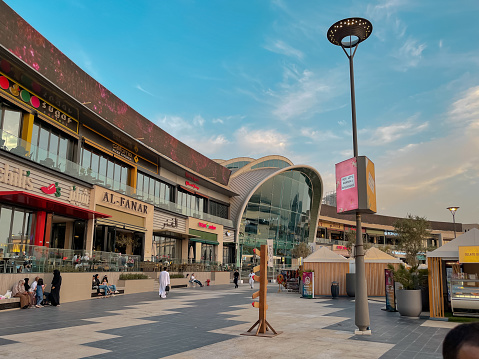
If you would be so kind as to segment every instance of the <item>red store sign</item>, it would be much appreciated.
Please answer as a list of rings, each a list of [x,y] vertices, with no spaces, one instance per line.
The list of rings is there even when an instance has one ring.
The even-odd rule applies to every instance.
[[[198,224],[199,227],[206,228],[211,230],[215,230],[216,228],[217,227],[209,224],[208,224],[200,222]]]

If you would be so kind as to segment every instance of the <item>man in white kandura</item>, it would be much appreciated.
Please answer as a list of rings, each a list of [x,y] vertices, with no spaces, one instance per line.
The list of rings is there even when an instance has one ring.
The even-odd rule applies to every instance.
[[[168,289],[169,291],[170,280],[170,276],[168,272],[167,271],[167,267],[164,267],[162,272],[160,272],[159,279],[159,294],[161,298],[166,298],[167,290]]]

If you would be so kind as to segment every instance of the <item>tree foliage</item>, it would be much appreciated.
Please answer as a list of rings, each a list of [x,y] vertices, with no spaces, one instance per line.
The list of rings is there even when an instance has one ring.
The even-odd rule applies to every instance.
[[[425,253],[426,249],[425,243],[430,235],[429,231],[430,225],[426,218],[409,214],[406,218],[397,220],[394,224],[395,231],[398,236],[398,249],[405,252],[406,262],[413,267],[417,266],[418,262],[417,257],[418,253]]]
[[[300,242],[299,244],[295,245],[295,246],[291,251],[292,257],[294,258],[298,258],[302,257],[304,258],[310,255],[311,254],[311,250],[309,246],[304,242]]]
[[[345,232],[345,237],[347,244],[346,243],[347,250],[351,258],[353,258],[355,253],[354,250],[356,243],[356,231],[349,230]],[[372,245],[363,241],[363,250],[365,251],[369,249]]]

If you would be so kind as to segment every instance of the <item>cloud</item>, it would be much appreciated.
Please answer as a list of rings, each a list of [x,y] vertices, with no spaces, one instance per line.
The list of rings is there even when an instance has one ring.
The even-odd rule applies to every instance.
[[[383,18],[389,19],[393,14],[397,12],[399,8],[406,5],[407,1],[397,0],[380,0],[377,4],[373,5],[368,3],[366,11],[367,17],[376,20],[385,19]]]
[[[332,97],[334,92],[329,84],[335,82],[325,79],[321,79],[311,71],[306,69],[299,73],[295,67],[285,67],[283,70],[283,82],[280,89],[276,92],[272,91],[268,94],[275,98],[276,102],[274,106],[273,115],[284,121],[294,118],[296,119],[301,116],[310,116],[324,109],[320,105],[326,102]]]
[[[138,84],[134,87],[137,89],[144,93],[145,93],[151,96],[155,97],[154,95],[141,87],[142,86]]]
[[[372,130],[367,129],[363,129],[358,132],[363,133],[370,133],[369,138],[365,141],[367,144],[376,146],[389,144],[400,139],[401,138],[414,135],[427,129],[429,125],[428,122],[420,123],[419,124],[415,123],[415,119],[419,115],[415,115],[404,122],[392,124],[388,126],[382,126]]]
[[[332,132],[333,131],[327,130],[314,130],[311,128],[301,128],[300,133],[302,136],[310,138],[314,140],[318,140],[321,139],[321,141],[327,140],[330,139],[337,139],[341,138]]]
[[[199,127],[197,126],[203,127],[205,121],[203,117],[199,115],[195,115],[193,119],[193,123],[195,127]]]
[[[287,44],[284,41],[280,40],[274,40],[264,46],[265,49],[272,52],[285,55],[287,56],[294,57],[299,59],[303,59],[304,55],[300,50],[298,50]]]
[[[393,52],[393,57],[399,60],[399,64],[396,67],[401,71],[406,71],[410,68],[418,65],[422,58],[422,53],[426,48],[426,44],[419,44],[418,41],[412,38],[408,38],[400,48],[394,54]]]
[[[461,94],[463,97],[453,103],[449,112],[449,116],[452,121],[457,122],[464,122],[473,126],[479,126],[479,86],[470,88]]]
[[[288,143],[288,139],[286,135],[282,134],[275,130],[266,130],[262,129],[252,130],[244,126],[236,131],[234,136],[236,140],[236,145],[240,147],[240,150],[244,151],[245,155],[255,157],[262,155],[276,153],[284,153]]]
[[[222,119],[218,118],[216,119],[214,119],[213,118],[212,123],[217,124],[224,124],[224,121]]]

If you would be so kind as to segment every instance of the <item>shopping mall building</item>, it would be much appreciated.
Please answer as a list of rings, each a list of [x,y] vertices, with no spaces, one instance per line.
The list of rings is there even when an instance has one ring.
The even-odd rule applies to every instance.
[[[142,261],[163,261],[173,263],[215,263],[240,265],[251,260],[252,249],[273,238],[277,262],[288,264],[292,262],[291,249],[300,242],[343,245],[345,231],[355,226],[349,215],[337,215],[333,207],[321,204],[323,188],[320,174],[308,165],[296,165],[282,156],[268,156],[260,159],[238,158],[231,160],[215,160],[209,159],[167,133],[134,110],[82,70],[3,2],[0,3],[0,257],[15,257],[40,248],[55,248],[61,260],[68,261],[85,253],[120,253]],[[378,244],[394,241],[391,217],[365,215],[364,228],[368,240]],[[439,224],[434,230],[450,239],[453,228],[451,223]]]

